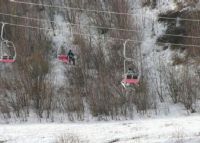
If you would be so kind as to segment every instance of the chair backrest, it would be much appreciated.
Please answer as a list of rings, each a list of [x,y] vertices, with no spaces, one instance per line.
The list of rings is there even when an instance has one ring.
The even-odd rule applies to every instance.
[[[8,59],[13,60],[13,57],[11,56],[8,57],[10,58]]]
[[[5,55],[4,55],[2,59],[5,60],[5,59],[9,59],[9,56]]]
[[[128,75],[130,74],[126,75],[126,79],[132,79],[132,75]]]

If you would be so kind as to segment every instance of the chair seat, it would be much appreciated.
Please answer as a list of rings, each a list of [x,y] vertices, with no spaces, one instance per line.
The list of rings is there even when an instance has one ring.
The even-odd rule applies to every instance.
[[[123,79],[122,82],[126,84],[139,84],[139,80],[137,79]]]
[[[12,63],[16,61],[15,59],[0,59],[0,62],[3,63]]]
[[[64,62],[64,63],[68,63],[69,59],[67,55],[59,55],[58,58],[58,60]]]

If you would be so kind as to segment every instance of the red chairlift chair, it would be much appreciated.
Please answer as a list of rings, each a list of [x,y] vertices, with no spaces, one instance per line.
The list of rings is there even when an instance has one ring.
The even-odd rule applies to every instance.
[[[14,63],[16,60],[16,49],[14,43],[10,41],[4,39],[3,36],[5,23],[2,23],[1,36],[0,51],[0,63]],[[9,56],[7,52],[11,49],[15,50],[14,51],[14,55],[12,57],[9,53]]]
[[[129,58],[126,57],[126,45],[129,40],[126,40],[124,44],[124,59],[125,57],[124,62],[124,73],[123,78],[121,82],[121,83],[126,90],[128,87],[137,86],[139,86],[140,78],[139,74],[136,74],[136,72],[127,72],[126,69],[127,69],[126,67],[126,63],[127,61],[131,62],[135,61],[133,59]]]

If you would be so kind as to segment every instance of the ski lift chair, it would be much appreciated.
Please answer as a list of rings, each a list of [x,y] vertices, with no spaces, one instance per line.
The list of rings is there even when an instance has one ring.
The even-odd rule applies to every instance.
[[[12,63],[16,61],[16,49],[14,43],[10,41],[4,39],[3,36],[4,31],[5,23],[2,23],[1,34],[0,50],[0,63]],[[9,50],[12,49],[14,50],[14,54],[12,57],[9,53],[9,55],[7,54],[8,50]]]
[[[121,82],[122,85],[126,88],[130,86],[139,86],[139,76],[137,76],[134,74],[126,73],[128,74],[125,74],[122,81]]]
[[[69,62],[69,58],[67,54],[66,53],[66,49],[65,51],[64,46],[60,46],[57,50],[57,60],[66,64],[70,63]]]
[[[125,88],[131,87],[134,86],[139,86],[140,76],[139,77],[139,72],[134,72],[133,70],[129,70],[132,72],[127,72],[126,69],[127,69],[126,64],[126,62],[133,62],[135,61],[131,58],[126,57],[126,45],[129,40],[126,40],[124,44],[124,73],[123,78],[121,82],[121,83],[124,87]]]
[[[13,43],[14,42],[6,41],[1,41],[1,50],[0,63],[14,63],[16,60],[16,54],[15,47]],[[14,50],[14,56],[9,55],[5,53],[4,52],[5,48],[6,49],[10,48],[8,49],[13,48]]]
[[[69,57],[67,55],[63,54],[59,55],[58,56],[58,60],[62,62],[67,64],[68,62],[69,64]]]

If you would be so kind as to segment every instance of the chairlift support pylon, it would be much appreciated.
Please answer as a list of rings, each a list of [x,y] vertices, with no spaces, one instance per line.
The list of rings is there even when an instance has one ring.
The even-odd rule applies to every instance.
[[[12,63],[16,61],[16,56],[17,56],[16,52],[16,48],[13,42],[11,41],[7,41],[9,40],[4,39],[3,34],[4,34],[4,30],[6,23],[2,22],[1,33],[1,39],[0,43],[1,41],[0,48],[0,63]],[[14,55],[12,56],[5,53],[8,52],[4,50],[7,50],[9,48],[13,48],[14,52]]]

